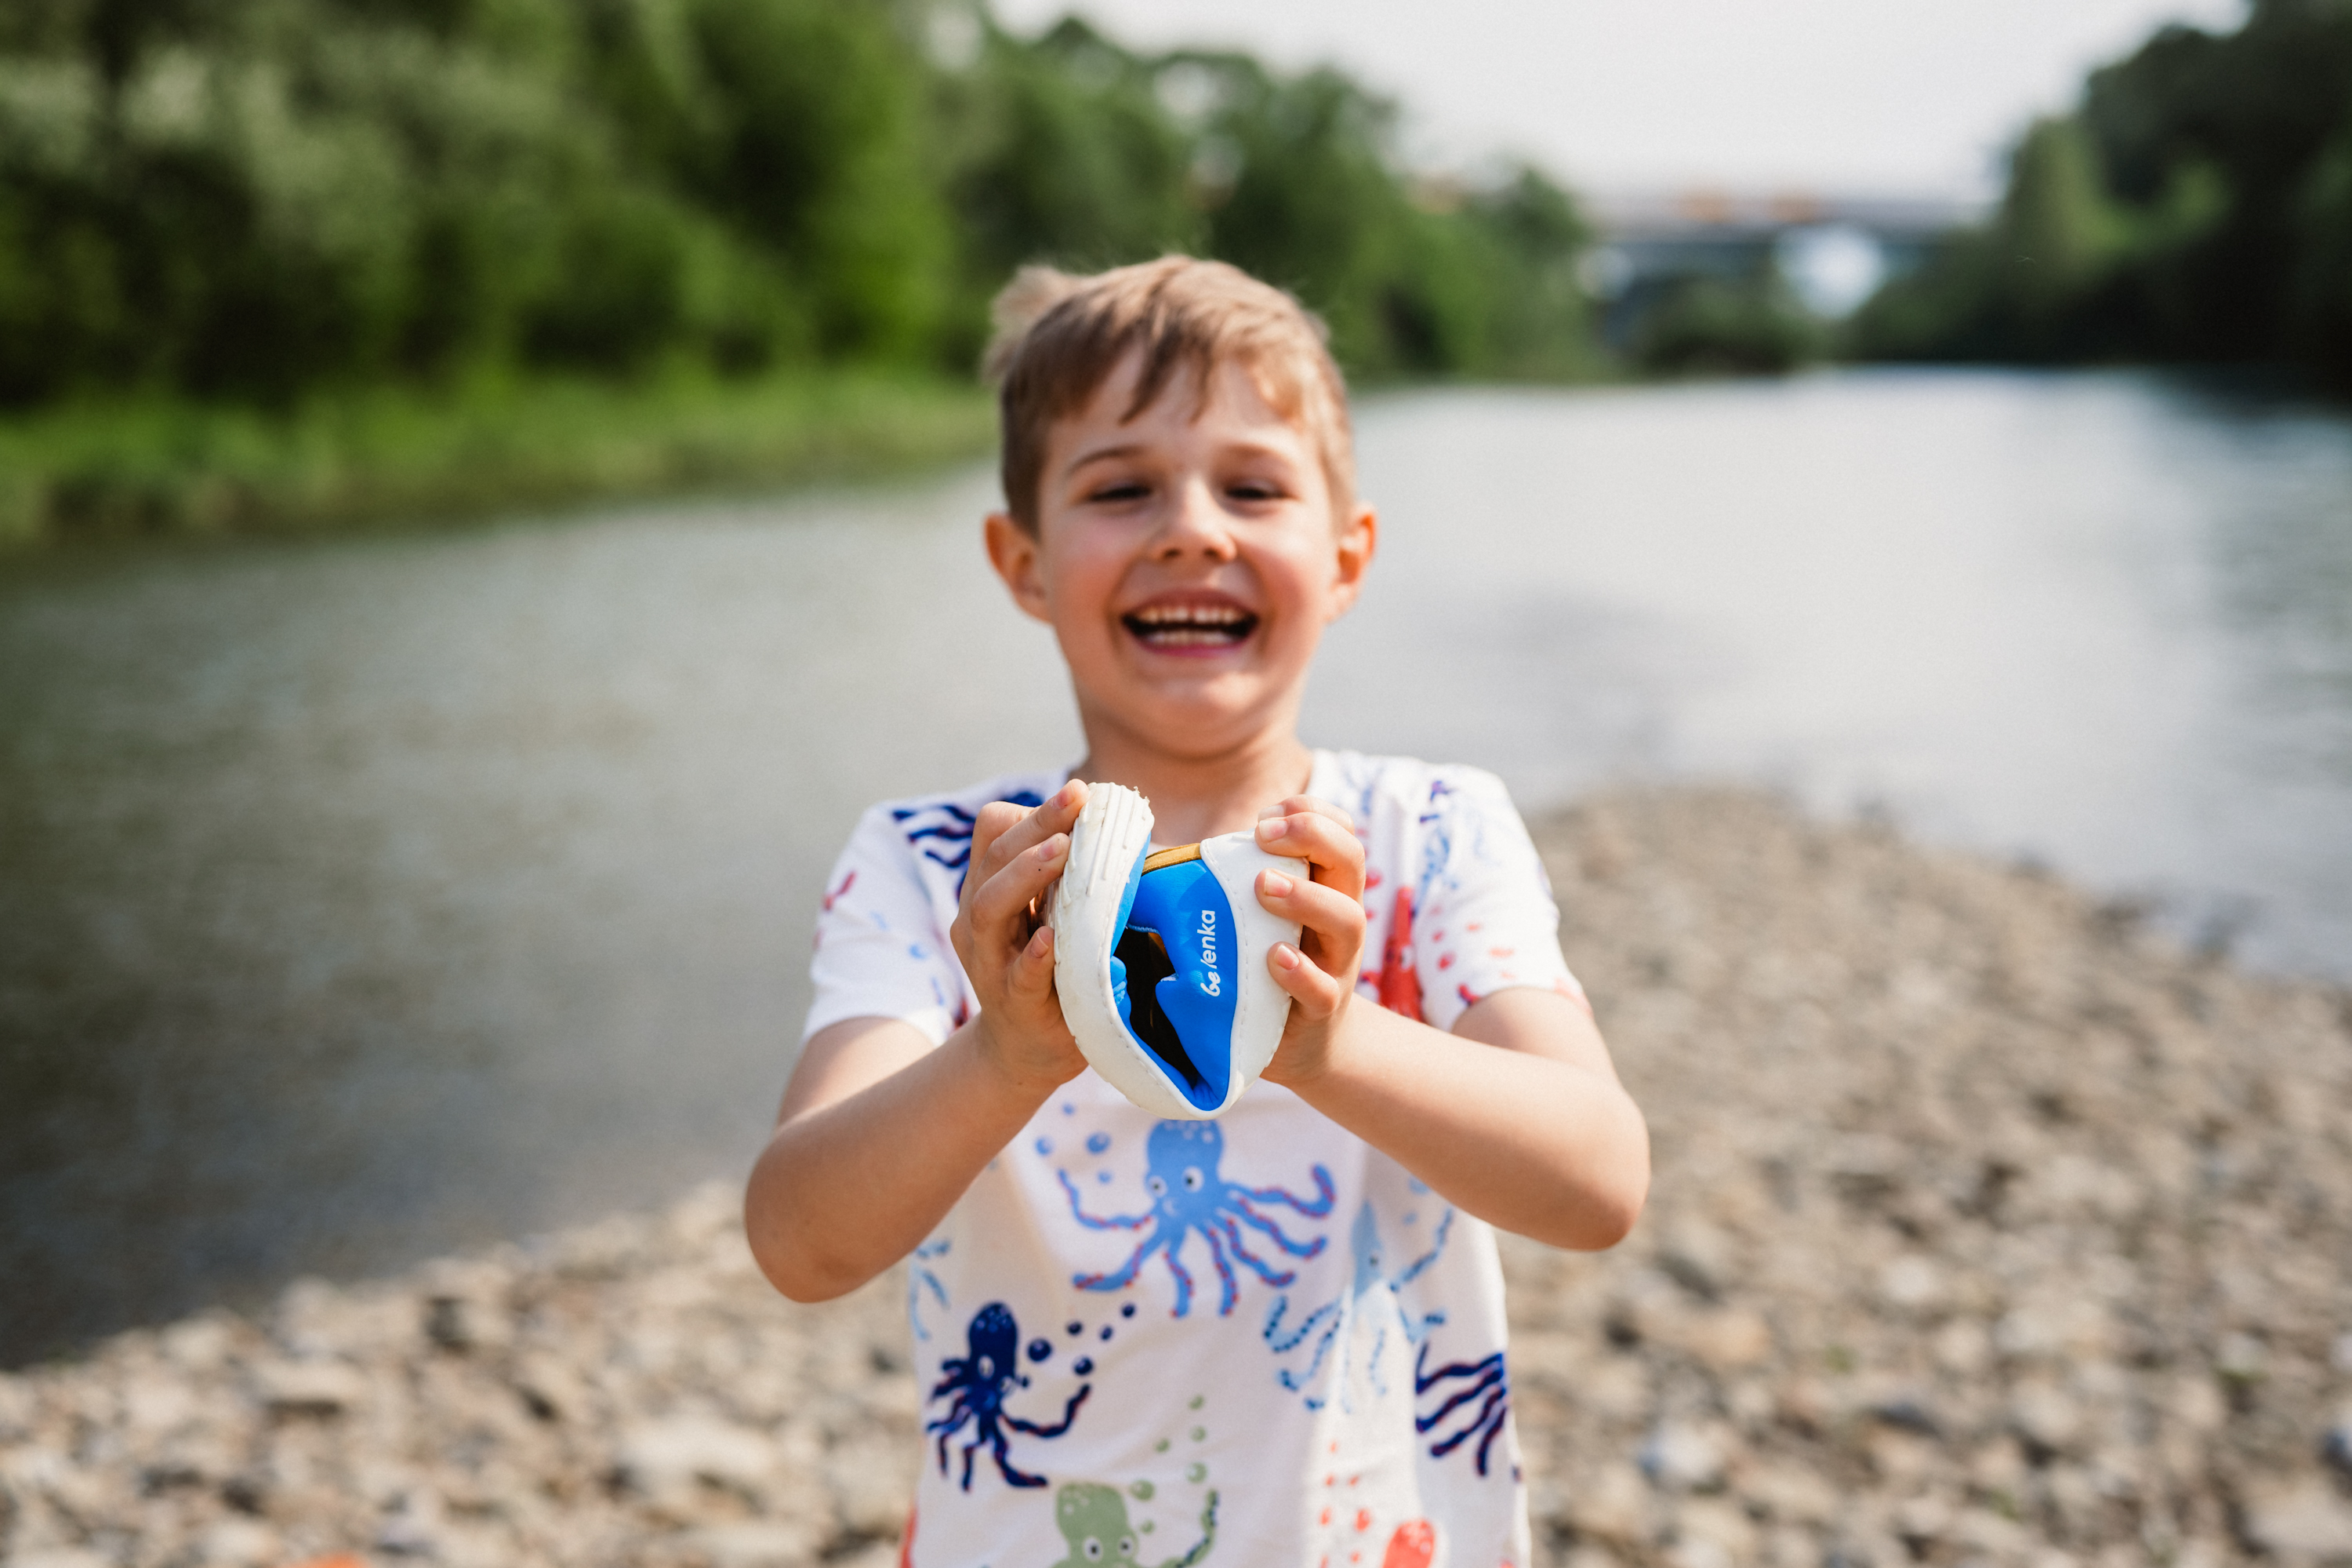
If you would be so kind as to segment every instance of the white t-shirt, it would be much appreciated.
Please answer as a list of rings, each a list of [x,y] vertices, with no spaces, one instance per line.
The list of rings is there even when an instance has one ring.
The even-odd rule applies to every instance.
[[[1426,1568],[1528,1563],[1529,1536],[1506,1373],[1503,1288],[1492,1232],[1280,1086],[1260,1082],[1217,1121],[1156,1121],[1089,1071],[1065,1086],[982,1174],[909,1260],[908,1311],[927,1426],[908,1560],[921,1568]],[[1473,769],[1318,751],[1308,791],[1351,812],[1366,846],[1369,929],[1360,997],[1447,1029],[1475,1000],[1518,984],[1581,994],[1561,957],[1549,888],[1527,832],[1497,779]],[[806,1032],[856,1016],[900,1017],[940,1042],[978,1005],[948,940],[978,810],[993,800],[1036,805],[1066,779],[1054,773],[1016,776],[866,812],[829,880],[813,968],[816,989]]]

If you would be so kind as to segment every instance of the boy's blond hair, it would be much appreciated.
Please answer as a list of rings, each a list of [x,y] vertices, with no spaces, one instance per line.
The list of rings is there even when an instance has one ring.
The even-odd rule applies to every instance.
[[[992,302],[995,331],[984,361],[984,374],[999,385],[1002,440],[1001,472],[1008,510],[1022,528],[1036,532],[1046,443],[1052,424],[1083,409],[1129,351],[1141,351],[1141,372],[1121,423],[1144,412],[1181,371],[1192,374],[1196,418],[1208,395],[1213,367],[1226,362],[1244,366],[1272,409],[1314,440],[1339,518],[1347,517],[1355,504],[1352,444],[1343,378],[1328,352],[1324,324],[1290,295],[1225,263],[1171,256],[1084,277],[1037,265],[1022,268]]]

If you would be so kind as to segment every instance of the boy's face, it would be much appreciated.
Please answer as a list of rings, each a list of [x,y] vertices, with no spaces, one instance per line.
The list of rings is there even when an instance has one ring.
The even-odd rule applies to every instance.
[[[1216,365],[1198,418],[1190,375],[1174,377],[1157,400],[1129,423],[1118,422],[1132,396],[1140,356],[1128,356],[1083,410],[1048,433],[1034,537],[1002,512],[988,519],[990,556],[1024,611],[1053,626],[1070,670],[1083,721],[1097,746],[1108,734],[1178,758],[1205,761],[1290,726],[1321,631],[1353,602],[1376,535],[1370,510],[1338,519],[1315,441],[1268,405],[1250,374],[1236,363]]]

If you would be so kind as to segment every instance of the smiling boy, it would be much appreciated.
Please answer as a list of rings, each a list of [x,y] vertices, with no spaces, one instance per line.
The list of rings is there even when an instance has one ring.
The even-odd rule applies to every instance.
[[[1074,767],[879,806],[862,819],[829,885],[804,1047],[746,1197],[749,1236],[767,1277],[795,1300],[830,1299],[909,1258],[908,1300],[925,1400],[925,1453],[908,1558],[914,1563],[1484,1564],[1528,1561],[1493,1225],[1569,1248],[1607,1247],[1629,1229],[1647,1193],[1647,1135],[1558,948],[1557,914],[1528,835],[1497,782],[1476,770],[1307,749],[1295,731],[1307,670],[1324,629],[1354,602],[1378,541],[1376,514],[1356,499],[1344,390],[1314,322],[1289,297],[1223,265],[1175,258],[1082,279],[1030,268],[1003,295],[992,369],[1002,377],[1005,510],[986,520],[987,555],[1020,609],[1052,626],[1066,662],[1088,752]],[[1087,791],[1083,781],[1123,783],[1150,797],[1160,844],[1247,830],[1298,869],[1258,877],[1260,902],[1303,931],[1265,958],[1293,1005],[1261,1083],[1220,1121],[1155,1122],[1091,1073],[1061,1017],[1044,908]]]

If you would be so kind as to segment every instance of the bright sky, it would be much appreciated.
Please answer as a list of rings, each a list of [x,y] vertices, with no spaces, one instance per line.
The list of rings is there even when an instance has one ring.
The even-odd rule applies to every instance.
[[[1654,190],[1705,183],[1743,190],[1797,187],[1842,193],[1985,196],[1996,190],[2001,153],[2032,116],[2070,105],[2088,68],[2124,53],[2168,20],[2228,30],[2242,17],[2242,0],[1077,0],[1075,7],[1119,40],[1146,48],[1188,44],[1244,47],[1285,67],[1333,62],[1407,105],[1409,151],[1418,163],[1463,165],[1498,153],[1528,157],[1588,191]],[[994,0],[997,15],[1017,31],[1034,32],[1075,6],[1067,0]]]

